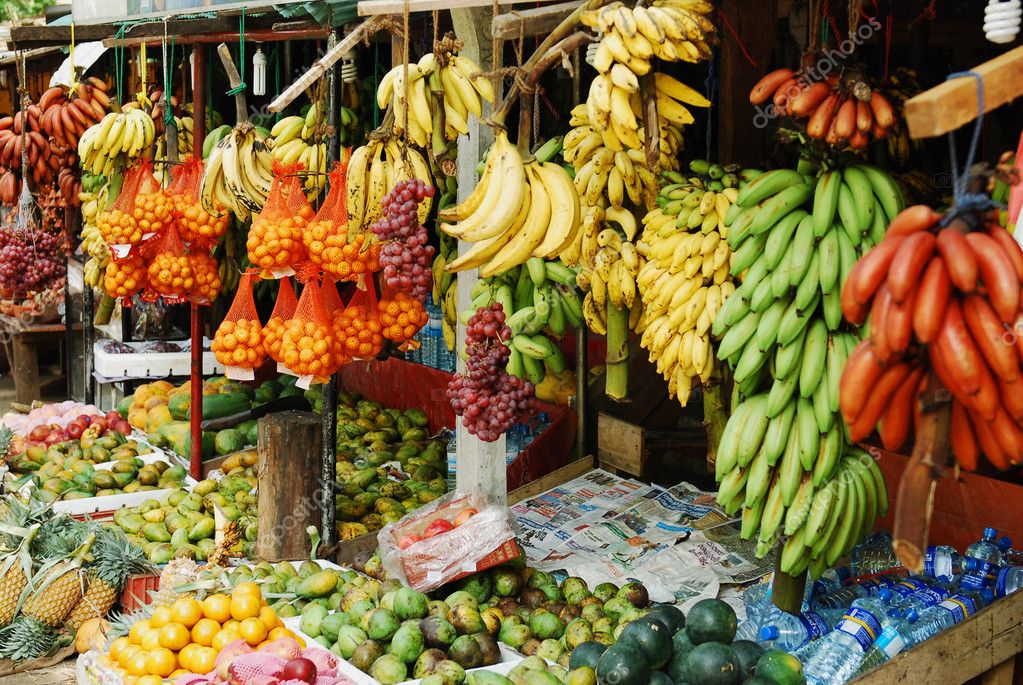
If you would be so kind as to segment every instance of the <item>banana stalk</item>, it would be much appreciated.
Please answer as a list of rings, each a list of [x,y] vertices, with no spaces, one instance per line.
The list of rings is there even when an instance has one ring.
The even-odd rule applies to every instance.
[[[447,145],[445,134],[446,121],[444,103],[444,91],[440,75],[441,67],[438,65],[429,76],[428,83],[434,103],[434,111],[431,118],[433,127],[432,134],[432,152],[429,156],[441,167],[441,161],[449,156],[450,150]],[[440,177],[435,174],[436,179]]]
[[[724,429],[729,417],[729,399],[726,390],[730,375],[726,368],[716,367],[710,384],[703,389],[704,424],[706,429],[708,442],[707,459],[708,466],[712,469],[717,459],[717,451]]]
[[[104,325],[109,323],[115,304],[115,300],[108,294],[104,293],[94,317],[94,325]]]
[[[608,299],[607,308],[607,332],[606,337],[607,347],[605,391],[608,397],[617,400],[623,400],[628,394],[628,376],[629,354],[628,340],[629,324],[629,310],[625,308],[618,309]]]

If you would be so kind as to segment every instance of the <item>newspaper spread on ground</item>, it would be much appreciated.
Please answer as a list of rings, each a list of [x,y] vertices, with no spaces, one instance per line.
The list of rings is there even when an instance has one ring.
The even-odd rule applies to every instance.
[[[590,584],[608,581],[620,584],[631,578],[644,582],[653,600],[688,603],[718,594],[721,585],[747,583],[772,571],[774,558],[755,559],[753,543],[739,539],[739,524],[716,504],[714,495],[684,482],[667,489],[595,469],[573,480],[512,506],[519,530],[519,539],[533,565],[542,570],[580,576]]]

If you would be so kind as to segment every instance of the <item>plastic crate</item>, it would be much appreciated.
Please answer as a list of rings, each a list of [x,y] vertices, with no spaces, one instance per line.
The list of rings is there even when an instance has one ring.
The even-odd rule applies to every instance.
[[[127,612],[135,611],[151,602],[151,593],[159,590],[160,574],[149,574],[130,577],[122,591],[119,601],[123,610]]]

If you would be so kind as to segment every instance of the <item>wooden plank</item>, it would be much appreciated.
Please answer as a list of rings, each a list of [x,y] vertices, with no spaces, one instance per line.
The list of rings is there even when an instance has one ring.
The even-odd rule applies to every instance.
[[[910,135],[914,138],[934,137],[958,129],[976,118],[978,112],[977,81],[970,76],[947,81],[917,95],[906,102],[905,113]],[[989,112],[1023,94],[1023,82],[1019,77],[1023,64],[1023,45],[971,69],[981,76],[983,81],[984,111]]]
[[[588,455],[556,470],[547,475],[527,484],[508,493],[508,505],[514,504],[537,495],[576,478],[593,469],[595,464],[594,455]]]
[[[602,412],[598,415],[597,430],[598,456],[601,466],[621,470],[635,476],[641,476],[646,459],[646,452],[643,427]]]
[[[519,35],[532,36],[547,33],[554,29],[563,19],[579,6],[579,1],[571,1],[562,3],[500,14],[493,18],[491,24],[491,30],[494,37],[501,40],[517,39]]]
[[[403,14],[406,3],[410,12],[424,12],[436,10],[444,10],[478,8],[484,7],[491,8],[493,3],[486,0],[411,0],[407,3],[402,0],[363,0],[358,3],[357,10],[359,16],[368,16],[398,14]],[[523,4],[534,0],[502,0],[501,5]]]
[[[888,663],[852,682],[856,685],[903,685],[907,683],[941,683],[945,685],[962,685],[973,678],[981,676],[1011,659],[1023,649],[1023,625],[1019,618],[1023,613],[1023,592],[997,601],[961,623],[904,652]]]
[[[981,685],[1012,685],[1013,681],[1014,667],[1015,657],[1012,657],[999,664],[983,675],[981,679]]]
[[[21,403],[29,403],[40,398],[37,346],[23,333],[16,333],[13,337],[13,375],[17,401]]]

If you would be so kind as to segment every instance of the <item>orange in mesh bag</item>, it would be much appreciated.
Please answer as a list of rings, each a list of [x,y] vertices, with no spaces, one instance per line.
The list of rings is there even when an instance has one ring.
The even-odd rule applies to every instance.
[[[218,296],[222,283],[217,260],[211,255],[210,248],[200,243],[193,243],[187,250],[187,259],[193,275],[194,285],[188,291],[188,298],[197,304],[208,305]]]
[[[297,306],[297,299],[289,277],[278,280],[279,288],[274,308],[268,321],[263,328],[263,345],[267,355],[279,363],[283,363],[283,358],[280,352],[281,345],[287,323],[293,316]]]
[[[263,209],[254,219],[250,228],[246,244],[250,261],[264,270],[264,277],[293,274],[293,266],[306,259],[306,251],[303,241],[303,233],[314,213],[305,195],[298,177],[294,174],[302,165],[284,167],[274,162],[275,178]]]
[[[97,227],[108,244],[136,244],[142,241],[143,231],[133,214],[135,199],[144,174],[152,175],[151,163],[143,158],[140,163],[124,172],[120,192],[113,204],[97,218]]]
[[[335,332],[341,343],[345,355],[354,359],[371,359],[380,353],[383,345],[382,325],[380,319],[375,287],[372,279],[368,279],[365,289],[357,290],[351,301],[334,323]]]
[[[151,257],[148,269],[148,284],[151,291],[169,301],[182,300],[197,284],[192,264],[172,223],[163,232],[147,252]]]
[[[339,163],[329,175],[330,190],[319,211],[303,233],[304,244],[310,259],[332,278],[340,280],[353,280],[362,274],[372,273],[380,269],[379,260],[381,246],[370,231],[360,231],[348,221],[346,197],[346,166]]]
[[[226,212],[220,217],[213,216],[203,208],[198,195],[203,173],[203,161],[195,158],[189,158],[178,170],[172,183],[167,189],[172,203],[172,215],[177,227],[180,238],[187,242],[196,242],[210,246],[227,232],[231,216]]]
[[[252,272],[245,272],[241,276],[236,294],[228,313],[216,332],[211,347],[217,360],[226,367],[225,376],[237,380],[250,380],[254,377],[252,370],[260,365],[266,356],[263,341],[262,328],[255,305],[252,292]]]
[[[392,294],[387,294],[378,302],[379,318],[383,327],[382,333],[385,338],[397,343],[404,343],[412,339],[415,335],[428,321],[429,317],[422,303],[406,294],[400,291]]]
[[[324,303],[321,289],[315,278],[307,282],[300,297],[294,315],[285,328],[280,350],[286,369],[301,377],[299,383],[305,388],[312,382],[324,383],[340,368],[344,360],[343,348],[336,337]]]
[[[147,268],[141,255],[134,255],[120,260],[112,259],[107,265],[104,275],[104,291],[114,298],[129,298],[145,288],[148,282]]]

